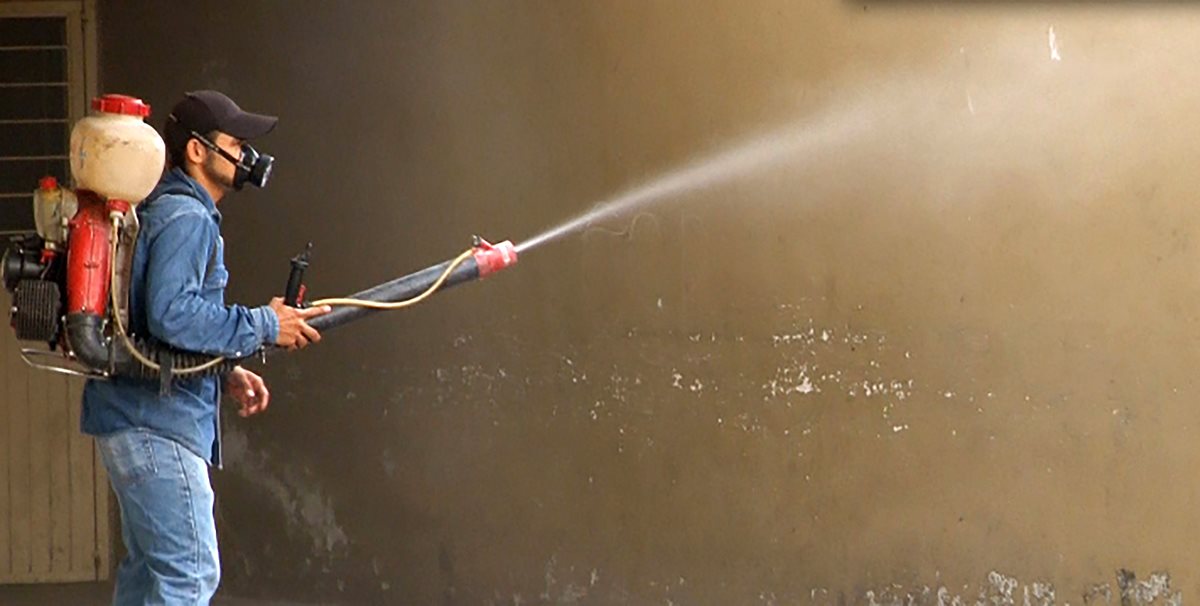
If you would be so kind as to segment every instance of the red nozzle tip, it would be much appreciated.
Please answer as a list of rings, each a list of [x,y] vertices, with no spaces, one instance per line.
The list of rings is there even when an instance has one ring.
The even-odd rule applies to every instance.
[[[490,244],[484,241],[476,247],[474,258],[479,269],[480,278],[515,264],[517,260],[517,254],[516,249],[512,242],[507,240],[496,244]]]
[[[44,191],[55,190],[58,186],[57,179],[53,176],[45,176],[39,180],[39,188]]]

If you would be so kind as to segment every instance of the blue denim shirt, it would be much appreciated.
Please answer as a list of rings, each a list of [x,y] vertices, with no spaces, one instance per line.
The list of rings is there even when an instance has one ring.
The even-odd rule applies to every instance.
[[[267,305],[255,308],[224,304],[224,291],[228,280],[219,228],[221,216],[207,191],[178,167],[168,172],[137,210],[140,229],[131,267],[129,332],[151,337],[180,349],[214,355],[243,357],[276,340],[279,329],[277,316]],[[220,466],[219,408],[222,378],[212,376],[196,378],[175,377],[169,394],[161,397],[158,382],[116,377],[106,380],[90,379],[84,389],[81,425],[84,434],[104,435],[127,429],[145,429],[177,441],[213,465]]]

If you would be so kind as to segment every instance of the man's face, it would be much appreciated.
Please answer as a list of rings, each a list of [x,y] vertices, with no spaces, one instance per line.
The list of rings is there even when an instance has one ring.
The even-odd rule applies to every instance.
[[[234,191],[234,180],[236,168],[233,164],[216,152],[205,148],[206,156],[202,164],[202,168],[209,179],[224,189],[228,193]],[[213,140],[213,143],[240,161],[242,157],[242,151],[241,147],[242,141],[220,131]]]

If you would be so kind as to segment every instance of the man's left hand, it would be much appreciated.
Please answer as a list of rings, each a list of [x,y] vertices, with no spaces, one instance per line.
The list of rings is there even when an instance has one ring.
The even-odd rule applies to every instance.
[[[248,417],[263,411],[267,408],[270,395],[263,379],[255,373],[238,366],[228,376],[226,387],[228,394],[240,405],[239,416]]]

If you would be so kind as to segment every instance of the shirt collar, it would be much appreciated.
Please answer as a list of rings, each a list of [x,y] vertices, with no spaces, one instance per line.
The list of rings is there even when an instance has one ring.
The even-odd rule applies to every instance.
[[[189,175],[180,167],[175,167],[171,169],[170,176],[174,179],[190,188],[194,197],[198,199],[211,214],[215,220],[220,224],[222,216],[211,196],[205,188],[197,181]]]

